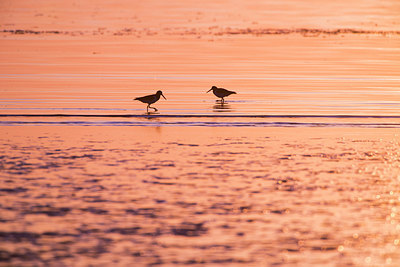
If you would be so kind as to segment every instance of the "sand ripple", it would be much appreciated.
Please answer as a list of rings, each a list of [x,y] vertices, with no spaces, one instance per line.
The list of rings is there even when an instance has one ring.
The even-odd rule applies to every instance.
[[[321,130],[308,128],[297,130],[299,136],[293,136],[290,129],[251,129],[252,137],[244,135],[245,131],[232,132],[226,128],[215,128],[212,135],[207,128],[181,128],[179,137],[173,137],[173,128],[163,129],[162,136],[146,127],[134,130],[123,128],[98,131],[84,127],[73,140],[64,139],[64,129],[58,127],[20,136],[11,146],[3,137],[0,148],[1,202],[0,260],[5,264],[31,266],[87,264],[101,265],[116,264],[127,266],[133,262],[139,265],[189,265],[194,264],[256,266],[264,265],[289,266],[363,266],[367,262],[380,265],[396,266],[400,261],[397,245],[400,226],[397,213],[400,196],[396,190],[399,174],[399,142],[393,134],[380,138],[369,135],[361,136],[350,129],[343,135],[328,135]],[[192,139],[194,133],[206,136],[200,139]],[[358,129],[368,134],[375,129]],[[122,130],[131,132],[125,135]]]

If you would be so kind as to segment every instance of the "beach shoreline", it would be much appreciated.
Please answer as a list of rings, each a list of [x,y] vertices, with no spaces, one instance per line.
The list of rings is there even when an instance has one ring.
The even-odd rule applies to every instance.
[[[99,1],[4,0],[0,2],[0,266],[283,266],[288,267],[341,266],[400,266],[400,192],[397,187],[400,180],[399,128],[400,124],[400,29],[398,1],[360,0],[324,1],[197,1],[193,0]],[[161,90],[166,97],[151,105],[159,109],[157,113],[146,113],[146,104],[133,99],[153,94]],[[206,93],[214,85],[237,93],[226,98],[223,105],[212,93]]]

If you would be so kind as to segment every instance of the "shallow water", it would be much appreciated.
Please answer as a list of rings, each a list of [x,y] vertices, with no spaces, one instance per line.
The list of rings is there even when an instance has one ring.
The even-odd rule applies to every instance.
[[[0,126],[63,126],[67,125],[72,126],[148,126],[155,127],[172,126],[189,127],[193,126],[202,127],[320,127],[361,128],[400,128],[400,116],[374,115],[270,115],[199,115],[162,115],[153,113],[144,115],[127,115],[105,114],[101,115],[67,114],[1,114]]]
[[[400,199],[399,191],[400,63],[399,1],[316,1],[126,1],[67,1],[0,1],[0,265],[25,266],[181,266],[399,266],[400,221],[398,216]],[[162,89],[166,98],[154,104],[158,112],[146,113],[146,105],[132,99],[153,93]],[[236,91],[222,106],[211,93],[205,93],[214,85]]]
[[[3,39],[3,58],[7,65],[0,66],[4,74],[0,75],[0,82],[4,92],[0,100],[0,114],[100,114],[143,115],[146,111],[146,105],[132,98],[154,93],[161,88],[168,100],[160,99],[154,106],[158,108],[160,115],[208,115],[213,114],[250,115],[399,115],[400,58],[398,51],[400,38],[352,34],[348,36],[328,36],[324,38],[311,38],[295,36],[231,37],[212,42],[190,38],[179,40],[179,51],[176,50],[176,39],[169,36],[156,38],[134,39],[128,36],[120,40],[87,40],[74,43],[74,54],[60,56],[71,44],[62,40],[34,40],[22,52],[14,46],[15,40]],[[216,97],[207,91],[213,84],[238,92],[228,97],[224,106],[216,102]],[[33,51],[44,47],[56,49],[43,59]],[[87,46],[93,46],[102,51],[93,55]]]
[[[313,38],[285,37],[272,37],[226,39],[212,43],[202,40],[179,40],[180,50],[178,56],[174,46],[176,39],[154,39],[155,47],[149,50],[147,46],[148,41],[127,38],[111,44],[111,51],[89,56],[81,55],[80,63],[70,56],[59,58],[58,53],[44,60],[50,62],[43,66],[35,62],[23,62],[34,60],[27,57],[15,63],[7,63],[7,71],[19,72],[25,70],[30,74],[21,73],[1,75],[0,79],[6,94],[2,101],[1,113],[26,112],[25,108],[34,113],[54,113],[54,109],[61,113],[79,112],[90,113],[120,113],[137,114],[145,111],[146,104],[131,101],[135,97],[153,93],[158,89],[162,89],[168,100],[161,99],[155,106],[164,114],[209,114],[220,110],[215,109],[215,95],[204,93],[213,85],[227,88],[239,93],[226,98],[230,105],[224,111],[242,114],[377,114],[398,114],[399,58],[398,54],[399,38],[351,36],[349,41],[344,37]],[[135,46],[138,54],[126,51],[125,55],[115,55],[116,51],[128,49],[128,44]],[[31,53],[36,48],[44,46],[46,42],[34,41],[25,53]],[[106,49],[109,44],[91,40],[87,45],[97,45],[99,49]],[[51,45],[64,49],[64,41],[50,40]],[[352,49],[353,42],[361,43],[360,49]],[[14,49],[6,45],[12,41],[4,40],[6,50]],[[116,57],[113,64],[109,64],[109,56]],[[293,53],[293,42],[299,42],[296,47],[296,53]],[[77,49],[86,49],[79,42]],[[7,51],[9,58],[13,52]],[[101,71],[96,68],[101,65]]]
[[[14,265],[116,265],[187,265],[198,264],[210,266],[228,265],[243,266],[398,266],[400,226],[398,215],[400,197],[397,187],[399,176],[399,142],[397,129],[368,129],[334,128],[328,132],[322,128],[298,128],[295,136],[291,128],[243,128],[171,127],[34,127],[5,127],[0,142],[1,160],[1,259]]]

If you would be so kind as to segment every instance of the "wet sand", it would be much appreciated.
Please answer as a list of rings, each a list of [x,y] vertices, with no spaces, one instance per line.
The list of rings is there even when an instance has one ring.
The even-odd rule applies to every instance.
[[[0,149],[1,153],[1,258],[3,263],[21,266],[53,265],[76,266],[105,266],[113,264],[120,266],[174,265],[241,266],[396,266],[400,263],[398,243],[400,227],[398,215],[400,197],[397,187],[399,180],[399,138],[397,129],[352,129],[296,128],[296,134],[289,128],[169,127],[3,127]]]
[[[90,36],[83,40],[64,37],[60,40],[36,37],[28,42],[22,37],[9,36],[1,40],[0,55],[4,63],[0,65],[2,89],[4,93],[1,102],[0,113],[73,114],[145,114],[146,105],[131,99],[162,90],[168,100],[162,99],[155,104],[162,114],[213,114],[216,97],[206,91],[214,85],[232,90],[238,93],[225,99],[231,104],[229,112],[235,114],[312,114],[399,115],[399,57],[400,37],[367,36],[363,35],[317,37],[309,38],[296,35],[274,36],[251,36],[228,37],[212,42],[191,37],[181,40],[173,36],[161,37],[135,38],[131,36],[94,38]],[[45,54],[35,52],[44,50]],[[175,49],[179,43],[179,52]]]
[[[168,100],[156,103],[162,114],[213,114],[215,97],[205,92],[214,85],[235,91],[239,94],[226,99],[233,104],[227,112],[239,114],[340,114],[399,115],[400,35],[397,3],[389,0],[384,6],[378,1],[339,1],[321,4],[317,10],[313,1],[285,1],[278,3],[274,1],[253,1],[244,3],[217,1],[205,1],[201,5],[195,1],[177,2],[148,1],[140,3],[121,0],[112,4],[104,1],[96,5],[90,2],[80,3],[70,2],[52,3],[41,1],[5,2],[0,22],[0,84],[3,92],[0,104],[0,113],[123,114],[143,114],[146,106],[131,99],[163,90]]]
[[[127,1],[24,1],[0,1],[0,266],[347,266],[399,266],[400,222],[398,216],[400,197],[399,193],[400,61],[399,1],[336,1],[332,2],[298,1]],[[149,116],[145,113],[146,105],[132,99],[153,93],[162,89],[166,97],[155,104],[160,111]],[[214,85],[236,91],[223,106],[215,101],[215,95],[205,93]]]

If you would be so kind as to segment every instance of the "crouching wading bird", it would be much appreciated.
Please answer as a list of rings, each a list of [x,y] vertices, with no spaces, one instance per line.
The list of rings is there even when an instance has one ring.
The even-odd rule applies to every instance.
[[[221,104],[224,104],[224,97],[226,97],[232,94],[236,94],[236,92],[227,90],[228,89],[220,88],[214,86],[213,85],[211,89],[207,91],[207,93],[211,91],[212,90],[215,96],[216,96],[222,99]]]
[[[164,96],[162,97],[166,100],[165,96],[163,95],[162,91],[158,90],[155,94],[135,98],[134,100],[138,100],[142,102],[143,103],[147,103],[147,112],[150,107],[156,111],[158,110],[154,107],[151,107],[150,105],[156,102],[160,99],[160,96]]]

